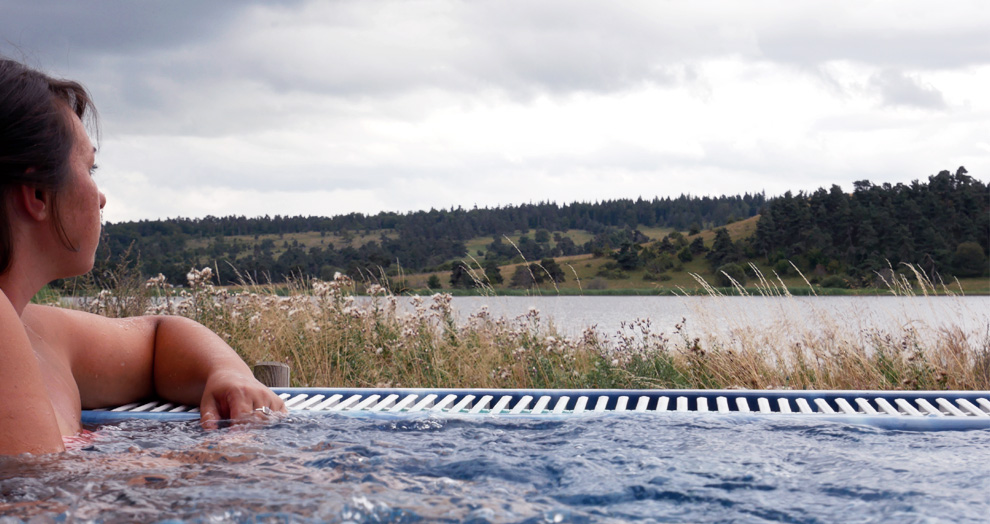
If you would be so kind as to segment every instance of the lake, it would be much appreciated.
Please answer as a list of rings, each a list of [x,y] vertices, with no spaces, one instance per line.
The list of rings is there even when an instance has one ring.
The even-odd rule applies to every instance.
[[[685,330],[693,332],[692,328],[709,330],[718,328],[779,326],[786,321],[802,328],[825,321],[842,324],[844,328],[858,331],[912,327],[925,331],[956,327],[973,336],[987,336],[990,331],[990,296],[893,297],[859,296],[798,297],[622,296],[490,296],[486,297],[454,297],[452,304],[461,322],[485,307],[494,315],[512,318],[524,315],[533,307],[539,312],[542,323],[551,322],[566,336],[578,336],[586,328],[594,326],[599,332],[614,333],[633,320],[640,319],[648,320],[654,330],[670,333],[686,318]],[[400,303],[408,308],[411,299],[403,297]]]

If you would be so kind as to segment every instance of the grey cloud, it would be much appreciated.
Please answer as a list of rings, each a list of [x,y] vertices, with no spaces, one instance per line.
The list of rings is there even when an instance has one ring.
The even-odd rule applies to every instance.
[[[24,2],[0,0],[0,54],[22,61],[58,76],[80,81],[90,89],[103,115],[115,120],[118,132],[132,131],[126,122],[154,122],[159,114],[165,122],[197,108],[179,107],[177,93],[216,72],[223,59],[215,56],[192,58],[208,50],[236,21],[238,12],[250,7],[254,2],[227,0],[208,2],[181,0],[162,2],[135,2],[124,0],[100,0],[89,2],[62,2],[51,0]]]
[[[817,73],[833,92],[862,97],[862,85],[843,84],[829,74],[832,61],[853,61],[881,71],[865,86],[889,105],[943,109],[947,104],[938,90],[904,73],[990,63],[990,39],[985,37],[986,16],[972,6],[952,7],[959,22],[900,21],[899,13],[886,12],[872,18],[859,12],[859,4],[814,4],[786,1],[680,3],[622,0],[603,2],[563,0],[449,1],[412,0],[394,1],[158,1],[100,0],[73,2],[0,0],[0,51],[87,84],[103,114],[107,161],[131,143],[161,143],[175,136],[196,144],[203,135],[222,139],[199,151],[132,151],[115,165],[146,175],[153,183],[188,189],[206,180],[217,186],[263,190],[290,189],[305,192],[318,188],[379,189],[396,202],[406,202],[413,191],[395,191],[396,182],[424,179],[424,196],[463,179],[463,172],[483,173],[471,178],[492,180],[514,170],[496,150],[479,153],[443,152],[459,159],[451,166],[419,165],[429,161],[403,156],[404,139],[416,144],[419,121],[459,106],[502,104],[505,98],[564,97],[572,93],[615,93],[649,84],[684,85],[701,96],[731,87],[720,83],[713,61],[756,72],[780,64]],[[792,190],[835,179],[842,166],[818,158],[829,151],[807,146],[788,151],[771,142],[754,148],[698,138],[706,153],[700,158],[655,152],[624,143],[618,130],[615,143],[578,157],[526,159],[526,168],[557,176],[582,170],[626,172],[647,181],[650,172],[695,173],[705,169],[756,176]],[[264,134],[272,130],[314,131],[337,143],[287,149],[315,156],[286,166],[237,158],[246,142],[263,152],[279,150]],[[612,183],[580,187],[593,195],[612,185],[617,193],[635,191]],[[878,155],[877,168],[890,169],[891,155]],[[333,158],[328,152],[359,157],[356,162]],[[514,191],[499,198],[520,198],[517,185],[507,185]],[[876,125],[877,115],[867,114],[862,125]],[[895,117],[886,126],[912,125]],[[821,125],[848,126],[853,123],[823,121]],[[395,149],[394,158],[375,154]],[[490,195],[490,187],[474,194]]]
[[[223,118],[220,109],[243,106],[261,120],[269,100],[310,95],[355,101],[388,99],[423,90],[457,93],[495,92],[526,99],[543,93],[614,92],[649,84],[707,84],[696,64],[704,58],[727,57],[762,58],[812,67],[834,59],[853,59],[899,67],[912,63],[946,66],[957,63],[985,62],[990,54],[990,41],[971,30],[941,31],[881,30],[885,22],[851,24],[837,29],[832,22],[842,17],[819,7],[817,13],[767,2],[744,8],[730,3],[706,7],[650,2],[509,1],[505,2],[279,2],[196,1],[134,2],[124,0],[60,3],[49,0],[24,4],[0,0],[0,35],[28,55],[45,56],[69,76],[80,79],[96,92],[98,104],[107,99],[125,130],[178,129],[195,134],[211,134],[242,126],[251,114]]]
[[[302,90],[354,97],[390,95],[428,87],[467,93],[491,88],[522,96],[542,92],[613,91],[648,83],[675,83],[693,57],[739,51],[740,43],[725,21],[710,19],[683,24],[663,11],[644,7],[651,5],[556,2],[461,3],[399,2],[383,3],[351,2],[312,2],[273,6],[263,3],[243,7],[229,4],[184,5],[161,13],[142,13],[138,7],[123,10],[121,16],[92,19],[96,27],[82,32],[74,27],[63,39],[96,52],[128,59],[122,66],[138,75],[148,69],[165,69],[174,77],[192,80],[222,76],[265,83],[278,91]],[[38,13],[20,13],[25,19],[38,20]]]
[[[217,38],[236,17],[236,13],[258,2],[251,1],[219,0],[204,2],[195,0],[141,1],[119,0],[99,0],[83,2],[67,2],[55,0],[34,0],[27,2],[12,0],[0,0],[0,32],[7,43],[24,51],[28,58],[37,53],[43,53],[47,56],[77,58],[88,56],[92,53],[133,54],[164,46],[182,45]]]
[[[234,37],[231,47],[240,72],[254,71],[278,89],[307,89],[349,96],[386,95],[415,89],[434,88],[454,91],[503,90],[515,94],[530,94],[537,91],[614,90],[648,81],[670,83],[676,37],[671,31],[657,31],[655,25],[629,11],[606,16],[610,10],[597,4],[513,3],[450,3],[448,12],[431,14],[419,3],[392,3],[393,17],[383,19],[370,4],[348,3],[330,10],[310,7],[300,14],[308,19],[283,26],[270,24],[262,16],[245,20],[245,31],[254,35],[250,41]]]
[[[869,33],[841,34],[792,33],[761,38],[761,46],[765,57],[778,62],[812,66],[835,60],[849,60],[877,66],[893,66],[905,68],[948,69],[990,63],[990,48],[985,30],[955,33],[923,35],[906,33],[892,38]]]
[[[140,84],[142,77],[165,76],[185,83],[210,84],[210,79],[262,83],[277,92],[307,91],[345,97],[387,96],[425,88],[462,92],[498,90],[514,95],[584,91],[611,92],[650,83],[668,84],[689,81],[685,73],[700,59],[716,57],[760,58],[812,68],[828,61],[845,59],[898,68],[943,68],[990,62],[990,41],[980,23],[969,23],[956,30],[898,25],[894,12],[887,18],[871,18],[865,9],[775,2],[694,4],[673,4],[649,1],[599,2],[548,1],[462,2],[308,2],[172,1],[16,2],[0,0],[0,32],[9,44],[31,55],[59,58],[75,74],[114,68],[121,94],[142,103],[155,92]]]
[[[19,41],[27,53],[42,52],[49,57],[67,56],[57,72],[84,81],[120,132],[181,132],[206,136],[259,125],[288,111],[306,111],[285,102],[311,95],[359,104],[372,99],[380,107],[384,100],[423,90],[457,93],[497,92],[528,98],[544,92],[613,91],[653,83],[699,82],[691,63],[681,59],[691,48],[713,53],[724,52],[724,41],[710,36],[718,29],[681,28],[658,13],[644,15],[635,9],[610,9],[600,4],[540,3],[523,2],[511,4],[445,3],[450,12],[432,14],[419,3],[392,3],[389,10],[364,2],[251,4],[98,2],[96,9],[76,6],[63,13],[51,5],[13,8],[0,25],[5,35],[17,24],[24,25]],[[46,25],[60,35],[49,42],[43,40]],[[45,11],[61,13],[54,19],[46,19]]]
[[[929,85],[922,85],[919,80],[908,76],[901,72],[893,69],[885,69],[873,75],[870,80],[870,86],[879,91],[883,105],[913,107],[927,109],[946,109],[946,103],[940,91]]]
[[[719,32],[717,22],[710,20],[692,27],[683,27],[665,13],[639,5],[633,8],[627,3],[522,2],[505,9],[495,3],[480,3],[477,9],[465,13],[463,21],[467,29],[478,35],[476,53],[461,58],[460,68],[492,84],[558,92],[579,91],[615,91],[648,83],[670,84],[679,80],[681,69],[688,61],[699,56],[721,54],[731,49],[725,39],[712,37]]]
[[[865,4],[823,3],[819,4],[791,3],[792,12],[782,14],[757,32],[760,54],[769,60],[806,67],[814,67],[832,61],[852,61],[879,67],[894,67],[904,69],[950,69],[990,63],[990,40],[986,36],[990,15],[980,2],[954,5],[952,10],[938,11],[934,4],[901,2],[881,12]],[[932,12],[926,17],[926,10]]]

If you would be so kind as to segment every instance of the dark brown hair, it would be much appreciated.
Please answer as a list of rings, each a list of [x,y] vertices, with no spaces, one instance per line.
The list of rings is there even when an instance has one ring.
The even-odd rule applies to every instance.
[[[16,187],[25,185],[49,192],[53,224],[63,243],[71,250],[76,250],[64,231],[58,212],[57,195],[66,183],[68,159],[74,146],[71,120],[65,111],[66,107],[81,119],[89,117],[95,127],[96,121],[95,108],[88,93],[78,82],[55,79],[20,63],[0,57],[0,222],[0,275],[9,269],[13,254],[9,212],[6,208],[7,194]]]

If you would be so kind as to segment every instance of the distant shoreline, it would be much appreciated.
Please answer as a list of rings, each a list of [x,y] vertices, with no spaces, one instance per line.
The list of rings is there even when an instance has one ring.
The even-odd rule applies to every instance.
[[[455,297],[464,296],[542,296],[546,297],[553,296],[707,296],[711,294],[704,289],[686,289],[682,290],[670,289],[617,289],[595,290],[563,289],[557,290],[552,289],[532,290],[477,290],[455,289],[421,290],[406,291],[401,294],[424,296],[430,296],[437,293],[444,293]],[[886,289],[857,289],[817,288],[813,291],[809,288],[790,288],[786,289],[791,296],[864,296],[868,297],[887,296],[896,296]],[[941,291],[933,294],[937,296],[990,296],[990,291],[961,293],[957,292],[948,293]],[[713,288],[724,296],[743,296],[735,288]],[[761,290],[756,288],[744,288],[750,296],[762,296]]]

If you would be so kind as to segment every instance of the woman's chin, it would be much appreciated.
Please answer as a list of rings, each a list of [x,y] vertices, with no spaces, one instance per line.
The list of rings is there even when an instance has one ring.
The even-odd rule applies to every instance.
[[[95,260],[91,260],[87,263],[83,263],[78,265],[74,267],[68,268],[64,275],[63,275],[58,278],[71,278],[80,276],[84,275],[88,273],[93,269],[95,264]]]

